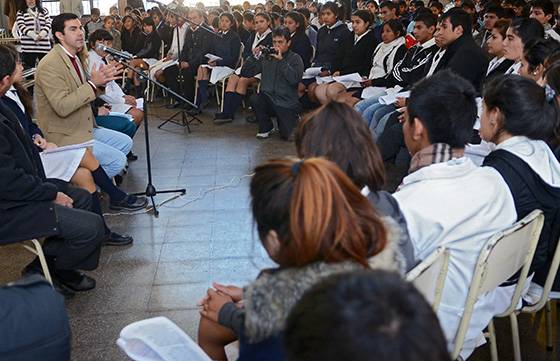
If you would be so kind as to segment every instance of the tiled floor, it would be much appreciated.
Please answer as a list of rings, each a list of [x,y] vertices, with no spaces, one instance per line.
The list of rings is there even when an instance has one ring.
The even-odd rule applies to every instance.
[[[100,266],[93,274],[97,281],[98,287],[67,302],[73,334],[73,360],[111,361],[126,360],[115,344],[120,330],[129,323],[146,318],[163,315],[174,321],[190,335],[195,338],[199,318],[196,303],[213,280],[242,284],[255,277],[259,269],[268,264],[257,238],[253,235],[248,191],[249,177],[243,176],[249,174],[255,166],[266,159],[295,154],[294,146],[277,138],[261,141],[255,139],[256,126],[245,122],[241,115],[234,123],[221,126],[214,125],[209,117],[203,116],[204,124],[191,126],[192,134],[187,134],[183,128],[168,123],[161,131],[156,127],[171,111],[155,106],[150,113],[158,114],[150,119],[150,130],[154,183],[158,190],[185,187],[187,194],[162,205],[158,219],[151,214],[108,216],[109,223],[115,231],[132,234],[136,239],[133,246],[122,248],[104,248]],[[142,129],[135,139],[135,150],[140,160],[131,163],[123,185],[124,189],[131,192],[144,190],[147,176],[143,135]],[[2,247],[0,251],[0,284],[18,277],[19,272],[31,257],[17,247]],[[524,360],[558,360],[558,353],[546,353],[537,343],[528,317],[522,317]],[[512,360],[508,326],[505,322],[498,322],[500,354],[502,360]],[[489,360],[488,347],[483,347],[475,353],[474,360]],[[173,195],[165,194],[157,196],[157,202],[162,202]],[[399,181],[392,177],[393,188]]]

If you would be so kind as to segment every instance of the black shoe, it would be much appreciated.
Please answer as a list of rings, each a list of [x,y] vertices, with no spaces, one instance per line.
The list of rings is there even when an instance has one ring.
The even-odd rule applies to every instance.
[[[55,275],[56,283],[63,289],[69,290],[72,292],[83,292],[88,291],[95,288],[96,284],[96,280],[78,271],[73,271],[75,274],[71,279],[66,277],[62,278]],[[65,271],[66,273],[71,271]]]
[[[116,175],[114,178],[115,183],[118,187],[119,186],[121,185],[123,181],[123,177],[120,175]]]
[[[246,122],[251,123],[256,123],[258,122],[256,116],[254,115],[250,115],[245,118],[246,120]]]
[[[129,210],[133,211],[142,209],[146,207],[148,203],[147,197],[137,197],[133,202],[130,195],[127,195],[124,199],[120,201],[110,202],[109,208],[113,210]]]
[[[110,232],[106,237],[107,237],[103,243],[103,246],[124,246],[133,243],[133,237],[129,235],[121,235],[119,234],[114,232]]]
[[[127,157],[126,155],[128,161],[136,161],[138,158],[138,156],[131,151],[127,154]]]
[[[233,117],[228,114],[221,112],[217,113],[216,113],[214,117],[214,123],[217,124],[222,124],[226,123],[231,122],[233,121]]]

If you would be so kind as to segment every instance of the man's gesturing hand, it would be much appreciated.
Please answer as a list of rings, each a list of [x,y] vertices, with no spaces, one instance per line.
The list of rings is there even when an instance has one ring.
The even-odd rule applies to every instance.
[[[118,64],[119,65],[107,64],[109,65],[94,66],[91,72],[90,77],[90,81],[97,87],[102,87],[111,81],[119,79],[122,72],[122,65]]]

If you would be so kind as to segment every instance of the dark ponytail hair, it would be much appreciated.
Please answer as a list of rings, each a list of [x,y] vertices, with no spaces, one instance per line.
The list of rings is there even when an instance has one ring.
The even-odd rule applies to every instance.
[[[550,55],[554,53],[554,51],[560,47],[560,44],[556,40],[550,39],[531,39],[524,47],[524,57],[528,64],[528,72],[534,72],[539,65],[545,66],[545,62]]]
[[[514,136],[525,136],[531,139],[549,141],[553,139],[559,115],[556,97],[551,91],[547,92],[534,81],[518,75],[506,75],[495,79],[485,85],[484,96],[484,102],[488,110],[498,109],[502,115],[501,124],[501,131],[505,131]]]
[[[295,11],[291,11],[285,15],[286,19],[288,17],[292,19],[297,25],[297,29],[296,29],[295,33],[304,33],[306,29],[306,24],[304,16],[300,13]]]
[[[521,40],[524,46],[532,39],[544,39],[544,27],[536,20],[532,18],[518,18],[513,20],[510,26],[510,28]]]

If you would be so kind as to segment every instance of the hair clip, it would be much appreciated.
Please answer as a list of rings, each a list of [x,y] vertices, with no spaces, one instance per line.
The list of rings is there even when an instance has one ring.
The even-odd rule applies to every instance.
[[[304,160],[300,160],[292,165],[291,170],[292,175],[296,176],[298,175],[302,164],[303,164]]]
[[[546,99],[549,102],[555,100],[556,96],[557,95],[555,90],[547,84],[544,86]]]

